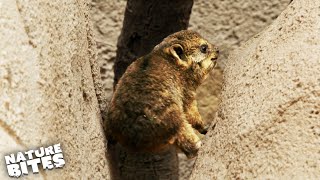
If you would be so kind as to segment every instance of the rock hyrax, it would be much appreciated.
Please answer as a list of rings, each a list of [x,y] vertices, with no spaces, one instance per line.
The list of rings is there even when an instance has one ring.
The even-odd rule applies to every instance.
[[[197,153],[202,143],[193,128],[202,133],[206,132],[204,123],[198,111],[195,97],[197,88],[203,81],[216,64],[218,53],[218,49],[201,37],[198,33],[188,30],[183,30],[167,37],[148,54],[138,59],[130,65],[116,86],[104,123],[107,139],[110,141],[117,142],[131,150],[136,151],[158,151],[172,144],[176,144],[189,158],[194,157]]]

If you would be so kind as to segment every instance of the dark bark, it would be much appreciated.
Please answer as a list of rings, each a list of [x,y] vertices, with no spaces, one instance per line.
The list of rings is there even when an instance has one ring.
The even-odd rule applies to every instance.
[[[118,81],[129,65],[136,59],[148,53],[164,38],[170,34],[187,28],[193,3],[193,0],[128,0],[125,13],[125,17],[121,34],[118,40],[117,48],[117,55],[114,67],[115,78],[114,79],[114,85],[116,85]],[[175,180],[178,179],[178,159],[176,149],[172,147],[160,153],[133,153],[128,151],[118,144],[108,143],[108,158],[111,169],[111,175],[112,179],[128,179],[132,180],[137,179],[141,180],[146,179],[171,179]]]
[[[162,152],[157,153],[135,152],[131,152],[127,150],[117,143],[118,144],[112,144],[108,143],[108,159],[110,168],[111,178],[114,180],[175,180],[179,179],[178,172],[178,159],[177,155],[176,148],[172,146]]]

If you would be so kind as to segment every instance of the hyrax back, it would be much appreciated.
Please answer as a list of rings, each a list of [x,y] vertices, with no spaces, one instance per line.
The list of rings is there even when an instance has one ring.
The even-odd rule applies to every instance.
[[[158,151],[171,144],[175,144],[189,157],[195,156],[201,144],[200,140],[193,129],[194,128],[203,133],[206,132],[204,124],[198,111],[195,96],[196,89],[202,82],[215,65],[218,53],[217,49],[212,45],[201,37],[198,33],[189,30],[185,30],[172,34],[166,38],[147,55],[140,58],[130,65],[118,83],[112,98],[104,125],[108,141],[116,141],[128,148],[134,151]]]

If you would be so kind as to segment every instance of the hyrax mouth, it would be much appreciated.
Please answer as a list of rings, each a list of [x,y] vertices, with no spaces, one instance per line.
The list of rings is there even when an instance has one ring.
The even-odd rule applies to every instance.
[[[218,59],[219,51],[216,47],[214,54],[213,52],[213,57],[211,57],[211,61],[216,61]]]
[[[210,59],[212,60],[210,61],[215,61],[219,58],[215,57]]]

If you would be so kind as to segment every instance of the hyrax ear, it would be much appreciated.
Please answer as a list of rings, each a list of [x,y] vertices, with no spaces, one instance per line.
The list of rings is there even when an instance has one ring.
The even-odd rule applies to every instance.
[[[174,58],[176,63],[179,65],[187,67],[188,66],[188,62],[187,61],[186,56],[185,56],[183,47],[179,44],[174,44],[169,47],[169,52]]]

